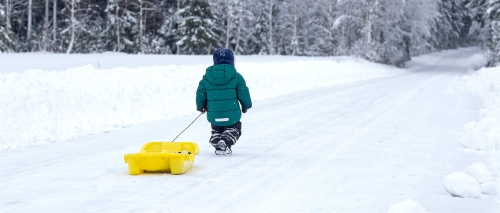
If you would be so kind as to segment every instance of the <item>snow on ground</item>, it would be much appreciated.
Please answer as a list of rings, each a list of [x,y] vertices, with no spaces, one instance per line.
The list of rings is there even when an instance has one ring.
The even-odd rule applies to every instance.
[[[411,200],[408,200],[392,205],[389,209],[387,213],[427,213],[427,212],[418,202]]]
[[[470,73],[479,49],[469,48],[452,51],[446,51],[416,58],[404,74],[299,91],[255,101],[253,108],[243,115],[243,135],[233,149],[233,157],[214,156],[213,148],[208,146],[211,125],[205,120],[199,119],[177,140],[198,142],[200,149],[192,169],[185,174],[177,176],[162,173],[130,176],[122,154],[137,152],[146,141],[171,140],[197,116],[194,112],[164,120],[115,129],[106,133],[93,134],[41,146],[4,150],[0,156],[0,212],[347,212],[352,213],[363,212],[498,212],[498,196],[493,193],[499,187],[493,182],[482,183],[481,199],[467,199],[451,196],[443,186],[443,177],[454,171],[462,171],[474,162],[484,162],[484,155],[476,151],[462,151],[458,142],[464,134],[463,124],[480,118],[478,110],[482,105],[481,99],[471,92],[462,76]],[[496,174],[491,160],[487,159],[486,166],[492,174]],[[485,175],[484,168],[475,168],[467,171]],[[237,64],[237,69],[245,69],[242,65]],[[252,95],[255,87],[249,84]],[[189,109],[194,110],[194,99]],[[261,62],[268,65],[277,62]],[[344,63],[342,59],[334,63]]]
[[[36,53],[0,53],[0,73],[9,73],[16,72],[20,73],[30,69],[38,69],[48,71],[65,71],[70,68],[79,67],[90,65],[99,69],[111,69],[119,67],[134,68],[155,66],[188,65],[198,65],[207,66],[213,63],[211,55],[149,55],[141,54],[135,55],[131,54],[107,52],[102,54],[70,54]],[[282,61],[304,61],[333,60],[329,57],[303,57],[281,56],[262,56],[258,55],[248,56],[244,56],[236,55],[235,59],[237,64],[241,62],[256,62],[260,63]]]
[[[484,107],[480,110],[481,118],[477,121],[472,121],[464,126],[466,133],[461,142],[464,147],[477,150],[500,150],[500,67],[495,67],[491,68],[482,68],[474,74],[470,76],[464,76],[468,81],[469,87],[484,100]]]
[[[94,133],[103,132],[132,125],[161,120],[194,113],[193,103],[196,88],[203,75],[207,65],[177,65],[130,68],[121,67],[108,69],[100,69],[89,65],[58,72],[32,69],[19,73],[0,74],[0,121],[0,151],[56,142]],[[253,99],[257,101],[295,92],[380,77],[402,74],[407,72],[393,67],[371,63],[363,60],[347,57],[336,57],[329,60],[298,57],[272,57],[279,60],[271,62],[237,62],[236,67],[245,78]],[[26,54],[28,61],[31,56],[52,56],[49,54]],[[189,57],[171,56],[175,58],[182,58],[186,61]],[[7,62],[0,62],[2,64],[9,66]],[[151,57],[159,60],[159,56]],[[212,57],[204,55],[204,59]],[[160,56],[166,59],[170,56]],[[152,66],[155,62],[150,60]],[[201,58],[197,55],[194,59]],[[66,55],[54,55],[60,57]],[[247,59],[252,57],[242,57]]]
[[[460,141],[461,145],[466,148],[461,151],[466,152],[473,152],[478,153],[486,158],[487,165],[480,163],[474,163],[464,169],[464,173],[458,172],[453,173],[446,176],[443,181],[443,185],[449,193],[455,196],[480,198],[478,191],[486,195],[497,195],[500,191],[500,67],[495,67],[491,68],[483,68],[474,73],[463,76],[463,79],[468,80],[468,85],[471,90],[482,98],[483,105],[480,111],[480,118],[464,125],[465,134]],[[478,54],[471,58],[473,64],[481,65],[486,63],[485,57]],[[477,65],[471,68],[479,68]]]

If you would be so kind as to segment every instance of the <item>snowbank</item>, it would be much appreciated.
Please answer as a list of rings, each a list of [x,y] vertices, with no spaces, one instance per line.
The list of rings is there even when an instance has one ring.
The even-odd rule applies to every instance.
[[[479,150],[500,150],[500,67],[495,67],[493,68],[482,68],[476,74],[469,78],[468,83],[469,86],[474,92],[482,97],[484,101],[484,108],[480,110],[481,118],[479,121],[474,121],[467,124],[464,127],[466,133],[461,141],[462,145],[467,148]]]
[[[62,72],[56,72],[37,70],[29,70],[19,73],[0,74],[0,151],[49,143],[73,138],[84,135],[107,131],[131,125],[167,119],[174,117],[196,113],[195,108],[195,91],[206,67],[202,65],[180,65],[127,68],[99,69],[89,65],[81,67],[72,68]],[[339,57],[334,60],[282,61],[260,63],[250,62],[237,62],[236,67],[246,80],[251,92],[252,99],[257,101],[295,92],[367,79],[406,73],[401,69],[372,63],[350,57]]]
[[[427,213],[427,212],[418,202],[411,200],[407,200],[396,204],[393,204],[389,209],[387,213]]]
[[[481,198],[481,190],[480,185],[477,180],[473,177],[465,173],[459,172],[454,172],[444,177],[443,182],[444,188],[453,196],[467,198]]]
[[[443,180],[443,185],[447,192],[454,196],[466,198],[481,198],[482,194],[494,195],[500,193],[500,184],[497,182],[495,177],[486,166],[485,164],[481,163],[474,163],[469,166],[462,172],[456,172],[446,175]]]

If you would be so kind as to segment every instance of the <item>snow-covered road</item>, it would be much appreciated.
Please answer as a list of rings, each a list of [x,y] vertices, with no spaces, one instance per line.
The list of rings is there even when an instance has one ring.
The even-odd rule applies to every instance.
[[[464,51],[450,51],[431,62],[423,64],[411,63],[410,74],[369,80],[297,93],[257,102],[243,117],[243,134],[233,150],[233,157],[216,156],[207,142],[210,130],[208,122],[202,117],[176,141],[195,141],[200,145],[200,151],[191,170],[184,175],[154,174],[130,176],[122,154],[137,152],[146,141],[171,140],[197,116],[186,116],[83,137],[74,140],[18,150],[7,151],[0,154],[0,212],[350,212],[385,212],[392,204],[409,199],[417,201],[429,212],[498,212],[497,196],[485,197],[481,199],[467,199],[452,197],[443,189],[442,180],[446,174],[463,169],[472,162],[484,160],[482,156],[469,152],[460,152],[459,139],[464,135],[463,124],[478,118],[481,100],[470,92],[462,78],[468,70],[456,61],[464,60],[478,50],[468,49]]]

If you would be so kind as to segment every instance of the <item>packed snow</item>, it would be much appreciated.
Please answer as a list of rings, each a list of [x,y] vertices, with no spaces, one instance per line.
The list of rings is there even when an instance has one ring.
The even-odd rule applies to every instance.
[[[443,184],[445,188],[451,195],[459,197],[468,198],[481,198],[481,188],[479,182],[472,176],[468,174],[461,172],[455,172],[445,176],[443,180]]]
[[[500,67],[494,67],[492,68],[482,68],[476,72],[463,76],[463,79],[467,80],[468,85],[471,90],[482,99],[482,107],[479,112],[480,116],[479,120],[472,121],[464,125],[465,134],[460,140],[461,145],[466,148],[463,152],[471,152],[471,150],[478,150],[478,154],[483,155],[489,166],[483,163],[473,163],[464,169],[463,173],[457,172],[448,175],[444,178],[443,183],[447,191],[454,196],[477,198],[482,198],[478,191],[485,195],[497,195],[500,191],[500,165],[499,161],[500,157],[500,120]],[[478,54],[470,59],[474,61],[471,65],[478,64],[476,65],[486,64],[484,57]],[[477,69],[481,66],[471,66],[472,69]]]
[[[482,98],[484,103],[483,107],[480,111],[481,118],[476,121],[472,121],[465,125],[464,128],[466,133],[462,139],[461,142],[464,147],[477,150],[483,150],[487,151],[494,150],[500,150],[500,67],[495,67],[491,68],[482,68],[474,74],[465,76],[463,77],[468,80],[468,85],[474,92]]]
[[[0,150],[15,149],[66,140],[84,135],[107,131],[132,125],[168,119],[193,113],[196,87],[208,65],[179,65],[130,68],[119,67],[108,69],[100,69],[90,65],[72,68],[60,72],[32,69],[19,73],[0,74],[0,121]],[[296,92],[374,78],[403,74],[408,71],[388,66],[381,65],[350,57],[338,57],[329,59],[286,61],[285,59],[295,59],[285,57],[281,61],[267,62],[241,62],[236,64],[238,71],[244,76],[251,91],[252,99],[258,101]]]
[[[36,122],[57,124],[52,119],[71,125],[62,115],[69,114],[87,130],[107,131],[103,133],[72,135],[72,139],[43,144],[37,140],[3,149],[0,154],[0,212],[312,212],[436,212],[498,212],[498,184],[500,165],[494,153],[461,148],[459,141],[465,135],[464,124],[482,118],[478,111],[483,106],[482,99],[469,90],[465,76],[472,76],[480,61],[478,48],[468,48],[415,57],[406,70],[376,65],[352,58],[310,58],[306,60],[287,60],[237,62],[236,67],[245,77],[254,101],[254,107],[244,114],[242,136],[233,149],[232,157],[216,156],[208,143],[210,124],[202,117],[179,137],[177,141],[196,141],[201,148],[192,169],[185,174],[177,176],[166,173],[152,173],[131,177],[123,160],[123,154],[138,152],[143,144],[149,141],[167,141],[173,139],[197,117],[194,107],[194,90],[207,64],[181,64],[139,67],[112,67],[78,66],[52,71],[46,69],[6,73],[0,77],[17,81],[19,89],[10,83],[8,99],[18,104],[18,109],[11,105],[1,105],[17,115],[14,125],[25,119]],[[443,185],[448,185],[459,193],[473,194],[477,199],[452,196]],[[47,114],[46,120],[27,116],[32,110]],[[388,71],[385,75],[371,74],[362,67]],[[464,176],[475,188],[473,193],[460,182]],[[367,74],[361,77],[339,72],[344,70]],[[51,129],[39,137],[53,137],[56,131]],[[22,130],[32,135],[23,127],[13,128],[1,123],[14,131]],[[94,124],[84,119],[93,120],[108,116]],[[107,121],[111,126],[109,130],[101,129]],[[143,116],[158,119],[153,121],[141,120]],[[257,87],[275,85],[266,91]],[[62,93],[61,85],[66,85],[68,93]],[[253,76],[253,71],[270,77]],[[169,107],[170,111],[149,112]],[[269,71],[269,67],[290,69]],[[443,178],[454,172],[462,173],[448,178]],[[332,83],[324,78],[336,78],[337,82]],[[306,85],[297,89],[288,84]],[[40,93],[30,87],[45,89]],[[93,114],[84,110],[88,107],[94,110]],[[148,110],[140,111],[139,103]],[[10,99],[15,95],[23,100]],[[476,177],[485,182],[480,184]]]
[[[472,164],[466,168],[465,167],[464,173],[468,174],[473,177],[481,184],[489,182],[495,181],[495,178],[486,166],[485,164],[481,163],[474,163]]]
[[[387,213],[428,213],[418,202],[411,200],[407,200],[402,202],[394,204],[390,207]]]

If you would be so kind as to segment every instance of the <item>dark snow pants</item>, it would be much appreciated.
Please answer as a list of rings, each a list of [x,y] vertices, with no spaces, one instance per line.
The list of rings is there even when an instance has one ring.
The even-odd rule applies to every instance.
[[[224,140],[228,147],[234,145],[241,135],[241,122],[237,122],[236,124],[229,126],[218,126],[213,124],[211,125],[212,129],[212,135],[210,139],[210,143],[215,147],[220,140]]]

